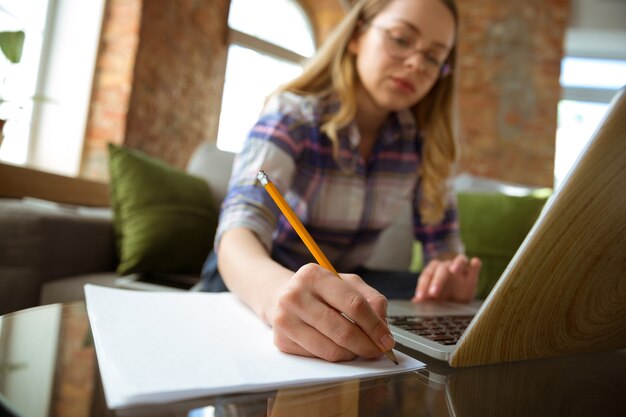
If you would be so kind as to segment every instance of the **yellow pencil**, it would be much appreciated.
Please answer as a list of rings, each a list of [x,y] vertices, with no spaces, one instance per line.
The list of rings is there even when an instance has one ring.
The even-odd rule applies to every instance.
[[[337,278],[341,279],[339,275],[332,265],[296,215],[283,197],[280,192],[270,180],[268,176],[262,170],[257,173],[257,178],[276,204],[317,261],[321,266],[334,273]],[[398,362],[392,350],[383,353],[397,366]],[[344,315],[347,318],[354,323],[354,321]]]

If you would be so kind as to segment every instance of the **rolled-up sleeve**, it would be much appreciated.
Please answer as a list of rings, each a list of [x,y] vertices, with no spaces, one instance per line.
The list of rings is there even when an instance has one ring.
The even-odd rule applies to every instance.
[[[437,225],[424,225],[421,220],[417,202],[414,205],[414,218],[415,238],[421,242],[424,254],[425,263],[445,253],[459,254],[466,252],[460,236],[460,232],[456,195],[451,192],[448,198],[448,203],[444,213],[444,219]]]
[[[272,247],[272,237],[280,211],[269,195],[257,180],[257,172],[263,169],[275,185],[283,193],[291,186],[296,170],[296,161],[302,149],[290,133],[290,127],[293,122],[291,117],[276,112],[262,117],[252,129],[241,151],[235,158],[227,194],[222,204],[217,232],[215,238],[215,249],[219,248],[219,241],[225,232],[237,228],[244,228],[253,231],[269,252]]]

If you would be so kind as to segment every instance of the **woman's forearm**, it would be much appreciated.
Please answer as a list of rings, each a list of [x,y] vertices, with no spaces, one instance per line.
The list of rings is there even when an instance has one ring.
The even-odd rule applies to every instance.
[[[220,240],[218,251],[218,267],[223,280],[230,291],[236,295],[267,323],[271,324],[273,308],[276,304],[279,291],[292,276],[293,272],[272,260],[265,248],[252,231],[245,229],[234,229],[225,233]]]

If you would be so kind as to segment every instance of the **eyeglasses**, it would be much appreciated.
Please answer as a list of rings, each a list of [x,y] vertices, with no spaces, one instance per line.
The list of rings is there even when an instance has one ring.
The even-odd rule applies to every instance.
[[[400,33],[396,33],[391,29],[383,27],[372,25],[372,27],[382,31],[385,34],[383,38],[385,47],[391,57],[398,60],[404,60],[416,53],[420,54],[423,59],[423,70],[429,77],[441,79],[447,77],[451,72],[451,66],[446,60],[439,57],[430,51],[420,49],[416,47],[419,38],[414,35],[408,35]]]

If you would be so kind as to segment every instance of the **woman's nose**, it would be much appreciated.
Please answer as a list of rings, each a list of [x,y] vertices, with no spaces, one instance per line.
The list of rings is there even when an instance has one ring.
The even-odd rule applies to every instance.
[[[423,52],[418,50],[414,50],[409,56],[405,58],[405,64],[412,68],[422,70],[422,71],[426,69],[425,58]]]

